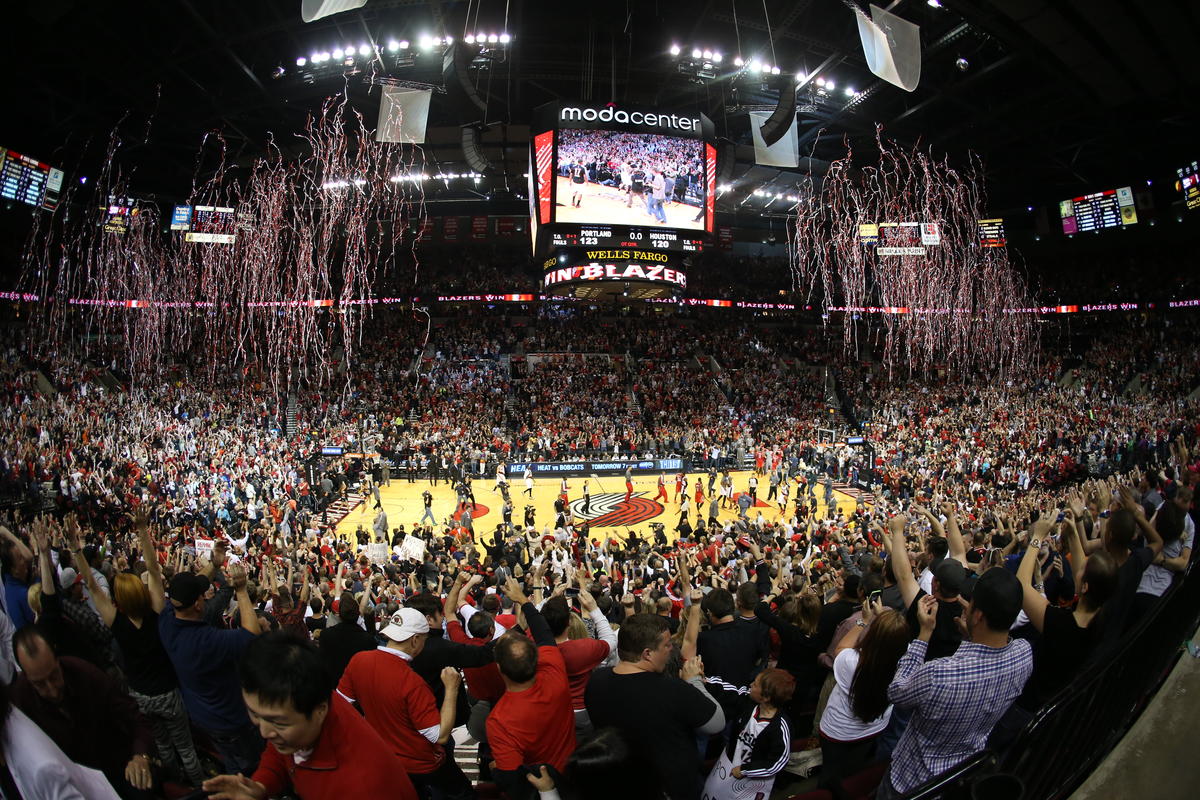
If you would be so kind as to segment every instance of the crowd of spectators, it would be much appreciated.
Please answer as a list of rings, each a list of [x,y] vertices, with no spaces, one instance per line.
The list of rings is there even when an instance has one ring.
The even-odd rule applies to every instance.
[[[11,343],[0,372],[7,402],[0,437],[0,474],[38,504],[15,503],[0,521],[4,590],[0,629],[4,764],[0,781],[5,796],[151,797],[200,785],[218,798],[270,797],[289,791],[306,799],[380,790],[406,797],[472,797],[477,790],[456,765],[454,730],[466,730],[479,745],[481,778],[512,796],[730,798],[769,793],[795,748],[822,751],[821,783],[832,790],[876,760],[890,758],[878,796],[898,796],[989,745],[1001,749],[1080,670],[1100,661],[1159,602],[1191,561],[1200,448],[1200,417],[1188,394],[1196,360],[1187,327],[1128,326],[1126,339],[1150,354],[1149,369],[1113,359],[1113,348],[1091,344],[1074,384],[1042,376],[1022,386],[880,373],[841,362],[838,384],[857,386],[868,448],[821,444],[816,435],[827,406],[822,366],[803,363],[816,339],[745,319],[682,324],[631,315],[613,322],[613,335],[589,336],[590,318],[528,317],[519,328],[485,315],[434,326],[420,317],[371,328],[340,393],[298,388],[299,429],[286,431],[286,401],[240,374],[217,385],[155,379],[115,393],[75,364],[34,365]],[[418,462],[422,480],[482,473],[518,452],[548,457],[578,449],[689,454],[698,466],[696,510],[667,532],[592,530],[564,504],[552,524],[500,524],[491,532],[461,520],[391,520],[347,540],[323,525],[322,511],[372,466],[347,458],[314,477],[304,466],[331,441]],[[868,487],[874,496],[849,513],[832,503],[832,480]],[[729,478],[730,493],[713,490],[734,452],[754,466]],[[1123,396],[1119,385],[1144,369],[1143,395]],[[571,354],[551,346],[564,339],[580,343]],[[45,393],[38,368],[58,390]]]

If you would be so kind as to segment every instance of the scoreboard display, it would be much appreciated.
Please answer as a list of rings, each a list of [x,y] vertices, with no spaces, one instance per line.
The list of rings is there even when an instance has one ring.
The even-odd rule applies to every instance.
[[[235,209],[230,207],[203,205],[194,205],[192,214],[191,229],[185,235],[186,242],[233,244],[236,240],[235,223]]]
[[[1176,190],[1180,192],[1188,210],[1194,210],[1200,208],[1200,163],[1194,161],[1189,165],[1177,170]]]
[[[1060,202],[1060,216],[1062,220],[1063,232],[1068,235],[1136,224],[1137,218],[1134,197],[1130,187],[1098,192]]]
[[[1006,236],[1003,218],[978,220],[979,242],[981,247],[1006,247]]]
[[[30,206],[52,210],[57,206],[63,180],[63,172],[35,159],[12,150],[0,148],[0,198],[16,201]]]
[[[653,250],[693,253],[702,251],[704,243],[702,239],[690,236],[684,231],[665,229],[657,230],[631,226],[589,225],[558,225],[549,233],[550,247],[642,248]]]

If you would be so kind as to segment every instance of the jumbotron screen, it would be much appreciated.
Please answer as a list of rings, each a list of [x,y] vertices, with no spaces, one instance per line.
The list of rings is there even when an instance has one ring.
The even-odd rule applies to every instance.
[[[647,248],[663,251],[696,252],[703,248],[703,237],[714,230],[716,179],[716,152],[712,122],[696,112],[669,112],[609,104],[602,106],[551,104],[537,109],[531,157],[531,215],[535,224],[546,227],[538,236],[544,250],[560,247]]]
[[[568,129],[560,131],[555,166],[556,192],[555,221],[565,223],[631,225],[705,231],[705,203],[706,191],[705,148],[702,140],[652,134],[605,130]]]

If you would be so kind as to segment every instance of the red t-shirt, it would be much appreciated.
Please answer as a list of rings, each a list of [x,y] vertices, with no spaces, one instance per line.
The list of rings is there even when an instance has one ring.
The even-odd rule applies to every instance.
[[[493,662],[482,667],[464,668],[465,681],[472,697],[495,704],[505,692],[505,686],[497,664]],[[449,637],[452,641],[477,646],[487,645],[489,640],[472,637],[467,634],[459,620],[451,620],[447,625]]]
[[[421,677],[415,673],[406,659],[395,650],[380,647],[374,650],[359,652],[352,657],[338,685],[338,692],[349,701],[356,701],[364,712],[365,718],[400,758],[408,773],[423,774],[436,770],[444,760],[445,750],[431,741],[420,731],[440,725],[440,714],[431,690]]]
[[[593,671],[610,653],[608,643],[588,638],[563,641],[557,646],[565,665],[573,710],[585,709],[584,695],[588,681]]]
[[[498,768],[507,771],[514,771],[525,765],[549,763],[562,772],[576,745],[574,720],[565,664],[557,646],[538,647],[538,664],[534,685],[523,691],[505,693],[489,715],[486,724],[488,741]]]
[[[394,797],[400,800],[417,800],[418,796],[403,764],[376,732],[346,701],[335,693],[330,700],[329,710],[316,745],[309,757],[298,764],[292,755],[282,755],[268,742],[252,779],[266,787],[267,796],[277,796],[289,788],[306,800],[343,800],[348,797]]]

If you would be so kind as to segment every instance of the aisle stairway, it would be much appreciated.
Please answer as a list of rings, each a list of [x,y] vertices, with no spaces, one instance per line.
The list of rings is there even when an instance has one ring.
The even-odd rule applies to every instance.
[[[299,412],[297,398],[295,394],[289,394],[286,410],[286,434],[288,438],[295,436],[299,428],[298,416]]]
[[[366,500],[365,496],[356,492],[347,492],[345,498],[334,501],[328,508],[325,516],[327,521],[326,524],[331,528],[335,526]]]

